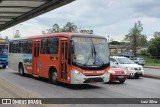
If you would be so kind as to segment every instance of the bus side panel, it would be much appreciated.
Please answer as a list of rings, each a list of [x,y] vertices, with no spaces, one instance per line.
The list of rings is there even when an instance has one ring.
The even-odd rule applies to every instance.
[[[58,68],[59,70],[58,65],[59,65],[58,61],[58,57],[56,56],[46,55],[40,54],[40,56],[38,60],[38,62],[39,74],[38,72],[39,76],[43,77],[48,78],[48,75],[49,69],[51,66],[56,67],[58,73]]]
[[[19,71],[19,67],[18,69],[19,65],[19,62],[22,62],[23,64],[23,54],[11,53],[10,52],[8,56],[8,60],[9,64],[8,62],[8,67],[15,71]]]
[[[27,72],[25,73],[32,74],[32,54],[23,54],[23,60],[24,70]]]

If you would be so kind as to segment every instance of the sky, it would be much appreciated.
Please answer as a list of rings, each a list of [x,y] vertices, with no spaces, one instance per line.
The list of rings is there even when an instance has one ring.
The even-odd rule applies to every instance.
[[[77,0],[69,4],[56,9],[39,16],[14,26],[3,31],[1,31],[1,36],[3,37],[8,36],[11,40],[13,37],[13,33],[17,30],[21,31],[20,32],[22,37],[37,35],[41,34],[41,31],[50,28],[52,28],[53,24],[57,23],[60,26],[64,26],[67,22],[71,22],[78,26],[79,29],[84,29],[93,30],[94,34],[104,36],[111,39],[119,41],[123,40],[125,35],[129,33],[129,30],[133,27],[135,22],[141,21],[143,25],[143,30],[142,34],[148,35],[147,36],[148,40],[153,37],[153,33],[156,31],[160,31],[160,0]]]

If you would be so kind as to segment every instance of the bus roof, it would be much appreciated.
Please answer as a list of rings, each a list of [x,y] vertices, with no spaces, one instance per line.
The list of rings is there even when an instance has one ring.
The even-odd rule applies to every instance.
[[[54,33],[50,34],[38,35],[34,36],[24,37],[13,39],[11,40],[15,40],[28,39],[37,39],[42,38],[55,37],[59,37],[59,36],[71,38],[73,36],[86,36],[84,37],[89,36],[87,37],[91,36],[93,37],[106,38],[103,36],[98,36],[93,34],[81,33],[71,33],[67,32],[64,32],[60,33]]]

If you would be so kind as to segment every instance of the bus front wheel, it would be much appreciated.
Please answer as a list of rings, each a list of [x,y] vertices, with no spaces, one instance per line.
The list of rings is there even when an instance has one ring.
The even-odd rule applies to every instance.
[[[56,70],[52,69],[48,72],[50,72],[49,75],[49,79],[50,83],[55,84],[59,83],[58,82],[57,80],[58,76]]]
[[[24,74],[24,69],[22,64],[20,64],[19,67],[19,73],[22,77]]]

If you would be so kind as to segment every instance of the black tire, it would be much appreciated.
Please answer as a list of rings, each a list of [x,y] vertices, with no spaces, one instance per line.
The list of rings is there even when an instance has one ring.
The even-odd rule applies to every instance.
[[[54,69],[50,69],[49,74],[49,80],[51,84],[58,84],[57,77],[58,79],[57,71]]]
[[[6,65],[3,65],[4,70],[6,67]]]
[[[19,67],[19,74],[22,76],[24,76],[24,69],[22,64],[20,64]]]
[[[139,75],[135,75],[135,78],[139,78],[140,76]]]
[[[113,83],[113,81],[109,80],[108,83]]]
[[[119,80],[120,83],[124,83],[126,81],[124,80]]]

